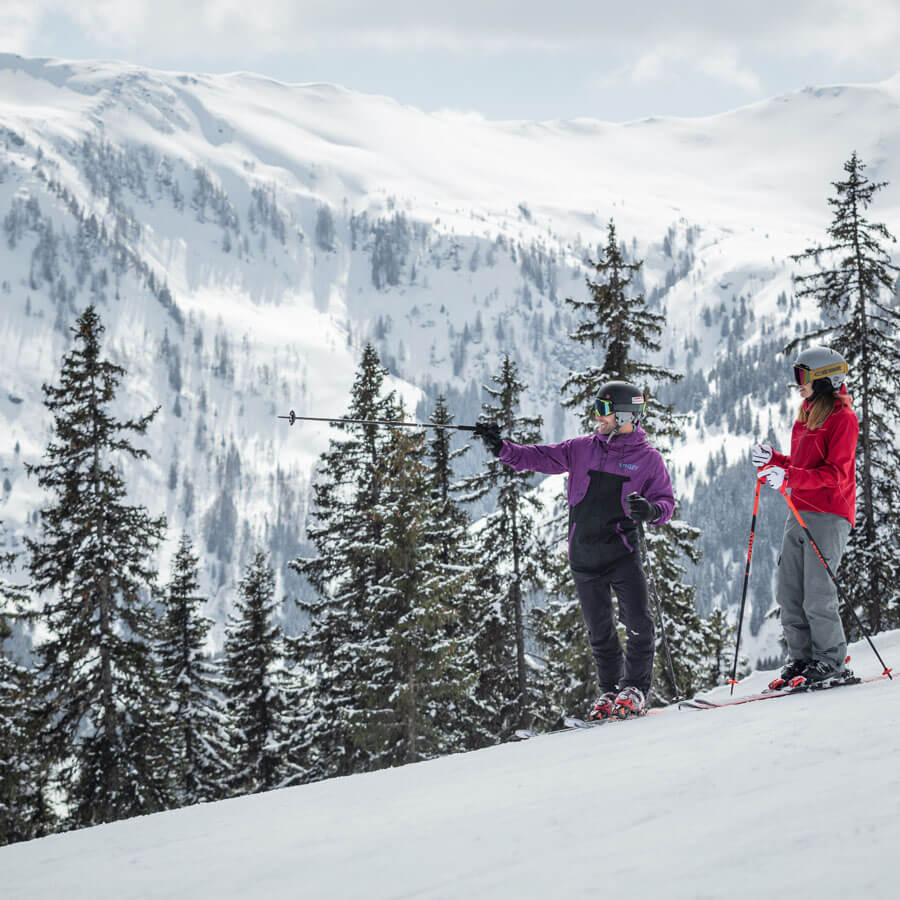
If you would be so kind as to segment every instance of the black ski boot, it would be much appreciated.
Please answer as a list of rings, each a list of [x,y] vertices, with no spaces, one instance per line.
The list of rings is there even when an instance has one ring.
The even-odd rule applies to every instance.
[[[811,689],[821,689],[858,681],[851,670],[845,667],[837,667],[827,661],[817,660],[809,663],[802,675],[803,685]]]
[[[780,675],[768,683],[768,690],[780,690],[792,686],[790,682],[803,675],[807,667],[811,664],[811,660],[788,660],[782,669]]]

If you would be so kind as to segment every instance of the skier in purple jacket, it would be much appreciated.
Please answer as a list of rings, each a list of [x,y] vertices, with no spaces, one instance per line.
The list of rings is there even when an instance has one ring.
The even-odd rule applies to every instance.
[[[640,389],[624,381],[611,381],[600,387],[594,410],[597,427],[594,434],[573,438],[559,444],[523,446],[502,439],[496,423],[479,423],[475,430],[493,454],[517,471],[530,470],[549,474],[568,473],[567,497],[569,508],[569,561],[589,636],[601,691],[589,717],[595,720],[615,715],[621,717],[641,714],[651,685],[654,653],[654,628],[649,605],[648,588],[639,553],[638,522],[662,526],[674,513],[674,499],[670,478],[661,454],[651,447],[640,424],[646,405]],[[621,649],[610,592],[617,596],[620,618],[627,632],[626,653]]]

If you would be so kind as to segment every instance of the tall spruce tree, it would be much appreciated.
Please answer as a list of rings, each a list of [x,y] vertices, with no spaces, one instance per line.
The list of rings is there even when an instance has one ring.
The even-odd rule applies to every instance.
[[[104,329],[93,306],[87,307],[74,328],[75,347],[63,358],[60,386],[44,386],[45,404],[54,417],[54,437],[45,452],[45,463],[25,466],[53,499],[41,512],[40,539],[26,539],[33,590],[46,598],[38,616],[47,636],[36,648],[44,741],[62,788],[72,825],[85,826],[158,810],[168,806],[160,689],[151,644],[158,625],[150,599],[157,590],[152,556],[164,533],[165,518],[152,518],[144,507],[129,505],[119,466],[121,458],[146,459],[149,453],[134,446],[132,436],[143,435],[156,413],[121,422],[109,411],[126,370],[101,357],[101,339]]]
[[[369,712],[361,704],[367,686],[360,674],[360,655],[367,639],[367,618],[371,592],[388,575],[388,562],[384,547],[384,520],[377,513],[385,489],[381,460],[389,453],[393,432],[376,426],[338,423],[332,426],[346,437],[332,439],[320,459],[313,487],[314,502],[307,521],[307,536],[316,549],[316,557],[295,559],[289,566],[309,580],[315,596],[297,602],[309,617],[309,628],[293,642],[293,653],[309,684],[306,720],[298,723],[293,752],[303,758],[308,780],[312,780],[368,770],[373,759],[364,739]],[[387,370],[382,366],[373,345],[366,344],[352,389],[348,418],[362,420],[390,420],[399,417],[399,405],[393,391],[382,397]]]
[[[864,173],[866,167],[854,151],[843,167],[847,179],[832,183],[836,195],[827,200],[834,214],[827,231],[829,242],[791,257],[796,262],[814,262],[817,271],[795,277],[798,297],[813,296],[824,315],[826,325],[791,342],[784,352],[789,355],[801,342],[825,340],[848,361],[855,404],[860,416],[860,433],[857,451],[857,519],[841,563],[841,580],[851,585],[856,610],[870,632],[900,625],[900,560],[894,551],[899,493],[896,474],[900,468],[900,446],[894,438],[896,421],[900,420],[900,310],[895,292],[896,273],[900,272],[883,244],[897,242],[884,224],[871,221],[865,214],[876,192],[884,188],[888,182],[870,182]],[[860,637],[858,626],[849,611],[844,611],[845,626],[852,640]]]
[[[466,444],[455,450],[451,449],[451,432],[444,428],[435,428],[428,445],[429,489],[430,493],[429,516],[426,528],[426,540],[434,550],[440,582],[451,590],[456,615],[446,624],[446,632],[456,643],[456,657],[467,674],[479,672],[478,639],[490,603],[473,574],[478,570],[478,542],[470,532],[470,518],[457,496],[466,488],[454,478],[453,462],[468,451],[471,445]],[[452,741],[465,750],[489,745],[496,740],[490,729],[491,714],[476,690],[477,682],[463,676],[460,694],[444,699],[442,704],[445,716],[445,740]],[[440,396],[428,421],[436,425],[452,425],[455,419],[447,407],[445,398]]]
[[[492,457],[481,472],[464,480],[465,499],[472,502],[492,493],[497,497],[495,511],[484,518],[475,536],[478,562],[476,576],[479,590],[490,603],[477,635],[480,676],[476,695],[491,715],[491,731],[495,739],[506,739],[518,728],[530,727],[536,719],[544,716],[545,704],[532,688],[526,651],[526,599],[530,592],[542,587],[547,561],[534,516],[544,508],[534,492],[534,473],[518,473]],[[533,444],[539,441],[541,418],[519,416],[520,398],[526,387],[519,379],[517,366],[507,354],[486,390],[491,400],[482,404],[482,415],[487,420],[498,424],[502,435],[514,443]]]
[[[274,572],[263,552],[257,551],[239,583],[239,595],[226,626],[223,687],[227,700],[233,748],[233,767],[230,782],[232,790],[238,794],[261,792],[277,787],[293,775],[289,768],[289,737],[285,734],[287,685],[284,667],[284,643],[282,631],[274,618],[279,605],[275,597]]]
[[[535,606],[529,614],[535,639],[541,650],[544,666],[540,676],[544,684],[543,691],[546,701],[545,724],[551,728],[560,727],[565,716],[588,708],[596,695],[596,667],[591,651],[579,600],[571,574],[567,552],[552,555],[547,586],[547,600],[545,604]]]
[[[440,561],[441,543],[435,541],[435,521],[430,494],[432,487],[424,435],[397,429],[379,464],[384,489],[373,514],[383,523],[381,551],[385,556],[383,577],[370,591],[364,626],[366,638],[358,656],[362,684],[360,721],[365,725],[357,740],[368,753],[367,767],[373,768],[415,761],[463,748],[465,730],[455,717],[464,706],[475,671],[473,653],[454,626],[457,618],[456,595],[467,574]]]
[[[566,298],[566,302],[585,317],[570,338],[597,351],[603,363],[569,375],[561,390],[571,396],[562,401],[566,407],[584,411],[584,424],[590,428],[594,400],[603,382],[621,379],[641,385],[647,398],[647,416],[642,424],[649,435],[666,441],[682,436],[684,417],[676,414],[672,406],[659,401],[651,387],[680,380],[682,376],[640,358],[659,349],[664,316],[648,311],[643,293],[632,290],[633,281],[644,262],[626,262],[611,219],[602,260],[592,263],[596,280],[586,279],[589,295],[585,300]],[[677,693],[688,694],[703,686],[704,663],[707,655],[707,631],[695,607],[695,587],[684,583],[685,568],[680,559],[699,560],[699,530],[678,519],[678,503],[673,517],[664,527],[648,529],[646,542],[648,558],[645,562],[648,578],[656,586],[674,664],[677,686],[672,681],[663,652],[662,628],[657,628],[657,655],[653,694],[660,700],[672,699]],[[657,447],[666,456],[667,446]]]
[[[221,672],[205,650],[212,621],[199,613],[204,599],[198,595],[198,560],[189,537],[183,534],[174,560],[172,578],[163,597],[163,619],[157,651],[161,676],[171,717],[169,748],[171,787],[176,804],[182,806],[219,798],[225,795],[230,762],[229,753],[228,718],[221,692]]]
[[[4,646],[12,632],[5,614],[13,618],[12,607],[23,608],[27,603],[26,593],[0,580],[0,846],[41,836],[54,830],[55,819],[47,799],[47,775],[41,751],[39,724],[34,707],[35,694],[34,675],[30,670],[15,662]],[[11,566],[14,560],[12,555],[0,556],[0,569]]]

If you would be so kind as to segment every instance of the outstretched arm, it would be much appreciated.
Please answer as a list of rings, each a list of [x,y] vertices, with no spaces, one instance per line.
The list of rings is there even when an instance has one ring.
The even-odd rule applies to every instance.
[[[520,445],[504,440],[499,455],[499,459],[517,471],[533,471],[548,474],[557,474],[569,471],[570,461],[570,449],[571,441],[550,445]]]

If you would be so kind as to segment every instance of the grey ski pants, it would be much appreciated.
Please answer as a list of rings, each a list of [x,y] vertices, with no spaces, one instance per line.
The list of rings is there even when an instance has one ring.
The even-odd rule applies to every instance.
[[[787,519],[778,564],[776,599],[781,609],[781,620],[790,658],[796,660],[822,660],[839,669],[844,667],[847,644],[838,610],[839,604],[836,588],[792,513]],[[801,512],[804,520],[818,547],[836,576],[851,528],[850,523],[842,517],[831,513]]]

